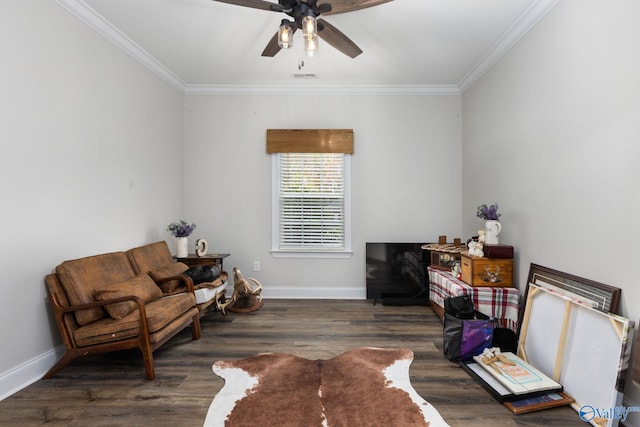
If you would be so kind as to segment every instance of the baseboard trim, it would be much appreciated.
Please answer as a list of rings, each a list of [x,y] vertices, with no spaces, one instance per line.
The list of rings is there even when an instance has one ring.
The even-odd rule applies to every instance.
[[[44,374],[61,358],[65,351],[65,346],[58,346],[40,355],[35,357],[12,369],[0,375],[0,401],[1,401],[37,381],[41,379]]]
[[[354,299],[358,300],[362,299],[366,299],[366,290],[360,287],[354,288],[345,287],[333,288],[314,288],[302,287],[298,288],[270,286],[263,288],[262,293],[263,298],[268,299]]]

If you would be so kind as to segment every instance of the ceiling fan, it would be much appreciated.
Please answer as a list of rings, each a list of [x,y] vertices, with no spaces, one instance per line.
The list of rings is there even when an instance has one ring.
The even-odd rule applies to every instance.
[[[303,30],[303,38],[305,42],[305,50],[311,57],[317,50],[318,46],[317,42],[319,37],[332,46],[349,57],[354,58],[362,53],[361,49],[343,33],[325,20],[317,16],[344,13],[375,6],[388,2],[393,0],[328,0],[324,3],[317,5],[318,0],[278,0],[278,4],[263,0],[212,0],[225,3],[275,12],[283,12],[294,20],[282,19],[280,28],[268,43],[261,56],[274,57],[281,49],[291,47],[293,33],[299,29]]]

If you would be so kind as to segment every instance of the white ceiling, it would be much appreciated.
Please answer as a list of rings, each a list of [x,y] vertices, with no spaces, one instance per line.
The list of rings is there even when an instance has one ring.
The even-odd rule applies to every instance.
[[[392,88],[397,89],[462,92],[551,9],[560,0],[395,0],[381,5],[344,14],[328,15],[324,18],[343,32],[364,51],[353,60],[320,40],[320,54],[313,58],[304,57],[300,40],[294,38],[294,48],[280,51],[274,58],[261,57],[261,52],[276,31],[284,14],[222,3],[210,0],[55,0],[179,89],[186,91],[215,91],[221,88],[292,87]],[[293,77],[297,74],[312,74],[316,77]]]

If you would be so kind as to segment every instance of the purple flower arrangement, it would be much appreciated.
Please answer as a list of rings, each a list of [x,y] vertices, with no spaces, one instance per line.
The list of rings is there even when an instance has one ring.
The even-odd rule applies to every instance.
[[[487,207],[486,203],[477,207],[477,217],[481,218],[485,220],[499,220],[501,214],[498,213],[498,203],[497,202]]]
[[[170,224],[166,229],[171,232],[174,237],[187,237],[191,235],[193,231],[196,227],[196,223],[189,224],[183,220],[179,220],[179,222],[174,222]]]

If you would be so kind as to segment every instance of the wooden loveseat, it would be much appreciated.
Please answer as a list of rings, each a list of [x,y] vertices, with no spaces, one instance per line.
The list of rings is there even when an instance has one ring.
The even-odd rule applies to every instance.
[[[199,311],[197,307],[192,284],[187,282],[185,292],[166,295],[148,274],[136,272],[125,252],[115,252],[66,261],[56,267],[55,273],[47,275],[45,279],[54,315],[66,348],[66,353],[43,377],[50,378],[76,358],[83,356],[134,348],[139,348],[143,356],[146,378],[152,381],[155,377],[152,352],[188,326],[191,326],[192,337],[195,341],[201,336]]]

